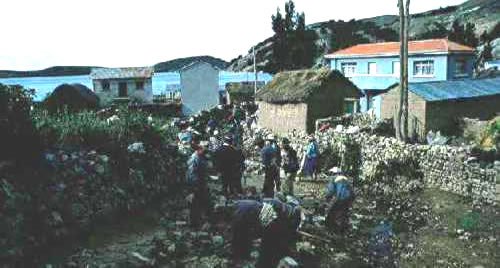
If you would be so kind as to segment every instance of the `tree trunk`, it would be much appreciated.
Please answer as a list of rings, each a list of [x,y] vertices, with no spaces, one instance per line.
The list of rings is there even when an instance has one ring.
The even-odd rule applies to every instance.
[[[399,104],[397,107],[397,118],[394,119],[396,136],[399,141],[403,139],[401,125],[403,112],[404,86],[404,71],[405,67],[404,60],[404,39],[405,31],[404,26],[405,28],[404,11],[403,0],[398,0],[399,14],[400,18],[400,75],[399,98]]]
[[[408,114],[409,110],[408,101],[408,74],[409,70],[408,61],[408,37],[409,33],[410,15],[409,10],[410,0],[406,0],[405,11],[405,18],[404,49],[404,66],[405,64],[403,82],[404,83],[403,90],[403,115],[402,113],[403,121],[402,140],[406,142],[408,139],[408,123],[409,119]]]

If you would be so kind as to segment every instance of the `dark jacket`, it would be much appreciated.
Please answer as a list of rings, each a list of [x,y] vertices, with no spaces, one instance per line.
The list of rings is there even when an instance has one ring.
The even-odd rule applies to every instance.
[[[297,157],[297,153],[292,147],[288,146],[283,148],[285,153],[284,156],[282,160],[282,166],[285,172],[286,173],[290,173],[297,172],[300,167],[300,165],[299,161]]]
[[[224,144],[217,151],[215,155],[215,162],[217,170],[222,173],[227,174],[235,174],[242,171],[244,168],[244,164],[245,158],[241,150],[239,150],[230,145]]]

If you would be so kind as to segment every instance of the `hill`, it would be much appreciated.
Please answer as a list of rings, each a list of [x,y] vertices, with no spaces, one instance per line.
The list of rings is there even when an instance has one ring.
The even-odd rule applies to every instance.
[[[208,56],[195,56],[193,57],[181,58],[163,62],[154,65],[155,72],[174,72],[187,65],[197,61],[203,61],[211,64],[217,67],[222,70],[226,68],[229,63],[221,59]]]
[[[476,26],[476,35],[478,36],[485,31],[491,31],[496,24],[500,22],[500,1],[496,0],[469,0],[460,5],[441,8],[417,14],[412,14],[411,18],[410,33],[410,38],[417,38],[435,29],[440,25],[449,29],[456,18],[462,23],[473,22]],[[395,15],[384,15],[360,20],[353,20],[346,22],[341,20],[337,21],[333,20],[311,24],[306,27],[315,31],[318,36],[317,44],[320,49],[319,57],[316,60],[316,64],[321,64],[325,54],[333,51],[337,44],[335,44],[336,39],[335,32],[339,29],[349,29],[353,37],[349,40],[341,40],[345,43],[366,43],[373,42],[394,41],[398,41],[399,23],[399,16]],[[271,47],[273,40],[273,36],[256,45],[256,52],[257,66],[261,70],[266,66],[272,54]],[[227,71],[251,71],[253,68],[253,59],[252,50],[251,48],[246,56],[241,55],[231,61]],[[493,42],[497,46],[494,50],[494,56],[500,58],[500,42]],[[346,39],[341,35],[339,35],[341,39]]]
[[[0,78],[25,77],[54,76],[86,75],[90,74],[92,68],[97,68],[93,66],[54,66],[42,70],[28,71],[20,71],[0,70]],[[208,56],[193,56],[195,57],[180,58],[155,64],[154,67],[155,72],[172,72],[176,71],[184,66],[196,61],[204,61],[212,64],[221,69],[225,69],[228,64],[229,63],[221,59]]]

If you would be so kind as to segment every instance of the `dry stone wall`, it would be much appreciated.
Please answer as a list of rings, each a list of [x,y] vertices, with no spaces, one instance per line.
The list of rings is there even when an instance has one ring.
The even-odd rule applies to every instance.
[[[396,182],[409,188],[422,187],[434,187],[451,192],[483,202],[490,203],[494,202],[495,198],[497,170],[491,169],[482,169],[478,165],[469,162],[472,157],[471,153],[467,148],[459,147],[431,145],[405,144],[394,138],[377,136],[357,131],[353,128],[341,131],[330,129],[324,132],[315,133],[323,159],[333,159],[323,164],[322,168],[326,170],[334,165],[339,165],[347,172],[356,177],[362,182],[368,182],[377,178],[400,173],[404,176],[395,176],[399,178],[405,178],[406,182]],[[284,135],[290,139],[292,147],[297,150],[299,157],[302,157],[307,143],[307,137],[305,133],[299,132],[295,132]],[[260,129],[256,132],[260,135],[266,135],[270,130]],[[390,187],[392,182],[383,187]],[[384,189],[388,192],[392,189]]]

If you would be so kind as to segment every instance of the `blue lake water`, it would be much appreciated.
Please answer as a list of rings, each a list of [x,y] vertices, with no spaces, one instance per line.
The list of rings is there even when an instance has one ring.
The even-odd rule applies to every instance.
[[[58,86],[65,83],[80,83],[92,89],[92,83],[89,75],[79,75],[77,76],[62,76],[40,77],[5,78],[0,78],[0,83],[12,85],[15,84],[19,84],[27,88],[35,89],[35,95],[34,99],[38,101],[42,100]],[[155,73],[153,77],[153,95],[161,94],[176,88],[180,88],[180,77],[179,73],[173,72],[165,72],[161,73]],[[219,77],[219,84],[222,90],[227,82],[254,81],[254,73],[242,72],[220,72]],[[258,73],[258,81],[270,81],[273,77],[269,74],[265,73]]]

